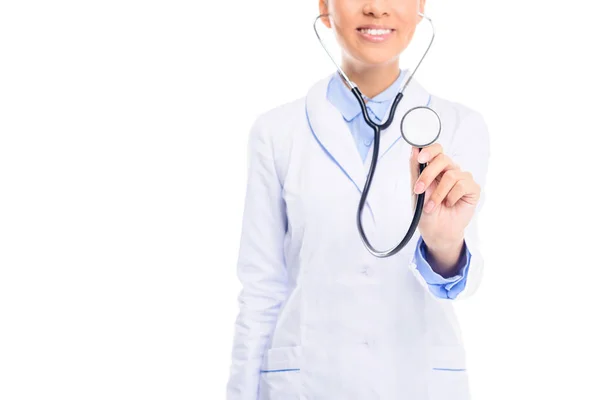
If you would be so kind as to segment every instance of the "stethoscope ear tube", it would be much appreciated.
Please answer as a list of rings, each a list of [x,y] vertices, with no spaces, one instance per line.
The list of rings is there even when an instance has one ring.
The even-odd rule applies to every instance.
[[[354,95],[357,99],[361,108],[365,121],[371,128],[375,129],[376,127],[380,130],[387,129],[391,124],[393,120],[397,106],[404,96],[403,92],[399,92],[396,96],[390,110],[388,119],[383,124],[379,125],[376,124],[369,118],[365,103],[363,99],[362,94],[357,86],[354,86],[351,90]]]

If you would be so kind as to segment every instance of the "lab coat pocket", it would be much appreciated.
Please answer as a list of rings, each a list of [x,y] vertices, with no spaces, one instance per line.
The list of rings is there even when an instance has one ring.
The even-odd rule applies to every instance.
[[[268,349],[263,359],[260,374],[258,400],[295,400],[300,399],[300,346],[290,346]]]
[[[437,346],[432,349],[431,358],[432,362],[431,364],[429,390],[429,400],[471,400],[465,358],[465,352],[463,346]]]

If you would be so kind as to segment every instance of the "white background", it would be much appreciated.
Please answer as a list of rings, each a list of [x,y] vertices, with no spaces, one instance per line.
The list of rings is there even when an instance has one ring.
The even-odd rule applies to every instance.
[[[0,2],[0,399],[224,399],[240,285],[235,274],[246,179],[246,139],[251,124],[259,113],[304,95],[314,82],[333,70],[315,37],[311,25],[317,14],[317,0],[303,1],[31,1]],[[432,93],[481,111],[491,131],[492,147],[486,202],[480,223],[487,271],[478,295],[456,305],[463,326],[474,399],[598,399],[600,286],[598,187],[599,106],[598,11],[595,2],[431,0],[425,8],[436,24],[437,40],[415,77]]]

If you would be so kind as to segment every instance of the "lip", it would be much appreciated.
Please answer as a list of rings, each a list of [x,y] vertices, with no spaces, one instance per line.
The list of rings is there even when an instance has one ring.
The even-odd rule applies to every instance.
[[[394,31],[395,29],[388,26],[371,24],[366,24],[368,25],[362,25],[358,27],[357,26],[357,30],[364,29],[388,29]]]
[[[387,26],[375,25],[369,24],[371,25],[363,25],[357,28],[356,30],[359,36],[363,39],[369,42],[374,43],[382,43],[388,39],[394,34],[396,30]],[[370,35],[361,31],[363,29],[377,29],[390,30],[390,33],[382,35]]]

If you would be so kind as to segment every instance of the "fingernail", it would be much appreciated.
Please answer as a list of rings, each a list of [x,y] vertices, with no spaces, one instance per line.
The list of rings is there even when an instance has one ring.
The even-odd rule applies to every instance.
[[[422,151],[419,153],[418,160],[420,163],[423,163],[427,162],[428,158],[428,156],[427,152],[423,151]]]
[[[425,212],[430,212],[434,207],[434,202],[430,200],[427,204],[425,208]]]
[[[420,194],[423,190],[425,186],[425,184],[421,181],[419,181],[415,186],[415,193]]]

